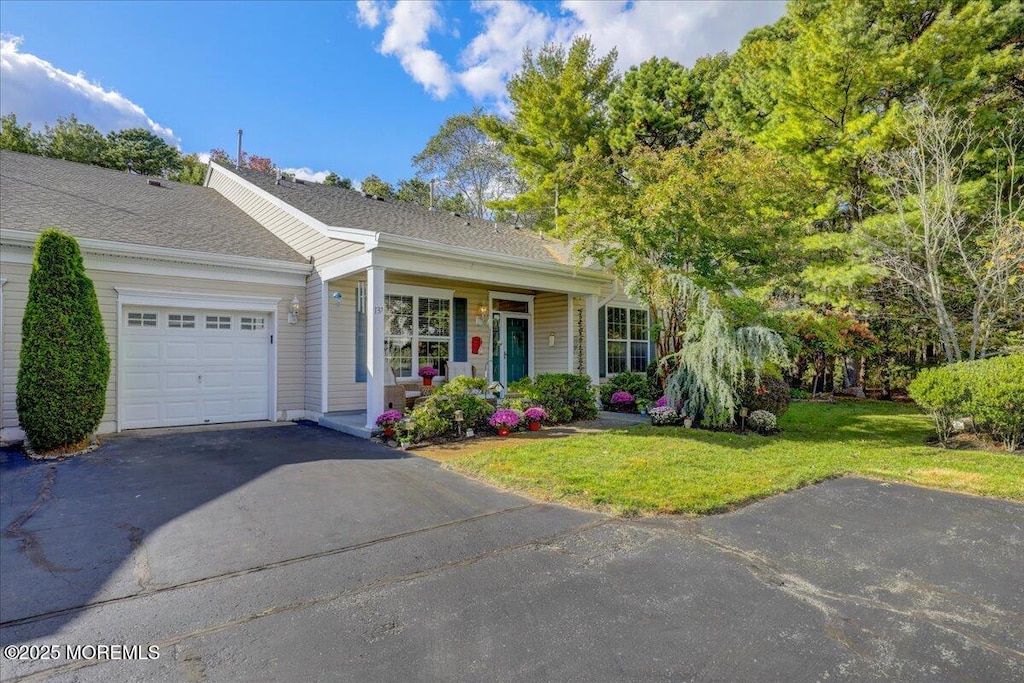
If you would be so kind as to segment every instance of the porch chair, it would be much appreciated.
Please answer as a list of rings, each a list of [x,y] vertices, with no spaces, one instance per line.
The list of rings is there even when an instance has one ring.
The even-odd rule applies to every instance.
[[[389,366],[385,378],[385,388],[384,395],[385,403],[388,407],[403,411],[418,398],[422,396],[423,392],[419,388],[419,384],[405,383],[398,382],[393,368]]]

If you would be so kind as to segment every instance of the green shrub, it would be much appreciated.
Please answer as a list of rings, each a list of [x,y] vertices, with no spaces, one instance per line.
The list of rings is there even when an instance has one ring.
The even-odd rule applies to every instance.
[[[962,364],[964,368],[971,394],[965,408],[980,427],[1002,442],[1007,450],[1011,451],[1024,444],[1024,355],[1015,355]]]
[[[531,399],[523,397],[509,397],[511,398],[506,398],[501,401],[501,407],[515,410],[522,413],[529,408],[533,407],[537,404]]]
[[[908,386],[908,393],[913,400],[930,414],[933,420],[940,442],[945,443],[952,434],[954,418],[965,415],[965,407],[970,395],[969,386],[960,379],[962,364],[956,364],[922,370]]]
[[[748,372],[744,381],[738,391],[738,404],[748,408],[749,412],[760,411],[767,411],[779,418],[788,410],[791,398],[789,385],[780,377],[771,373],[762,373],[759,382],[755,382],[752,373]]]
[[[71,237],[56,230],[42,232],[37,242],[22,325],[22,343],[18,376],[16,404],[20,422],[32,447],[41,453],[84,441],[94,433],[104,415],[106,391],[110,368],[110,357],[97,297],[92,281],[86,276],[82,257],[77,242]]]
[[[511,384],[508,390],[522,394],[546,410],[552,423],[557,424],[578,420],[593,419],[598,414],[589,376],[565,373],[548,373],[538,375],[535,380],[527,377]]]
[[[978,429],[1002,441],[1008,451],[1015,449],[1024,441],[1024,355],[1013,355],[950,365],[922,370],[907,388],[910,396],[932,416],[940,441],[945,443],[953,432],[954,418],[971,416]]]
[[[600,387],[600,395],[602,406],[608,408],[611,404],[611,397],[615,392],[622,391],[628,392],[636,399],[642,399],[650,403],[655,402],[661,395],[661,386],[656,382],[652,385],[649,375],[645,373],[635,373],[629,372],[616,374]]]
[[[411,416],[414,423],[414,433],[417,439],[430,439],[454,435],[458,431],[454,413],[460,409],[463,413],[462,429],[472,428],[478,430],[486,427],[488,419],[494,411],[493,406],[481,396],[465,393],[436,391],[414,407]]]
[[[473,391],[483,392],[487,386],[487,382],[486,378],[477,378],[464,376],[454,378],[435,388],[432,394],[456,394],[469,393]]]

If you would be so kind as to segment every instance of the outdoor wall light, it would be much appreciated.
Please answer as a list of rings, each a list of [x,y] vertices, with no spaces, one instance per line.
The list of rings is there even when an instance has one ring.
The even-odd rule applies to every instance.
[[[554,347],[556,343],[556,335],[554,332],[550,332],[548,336],[548,346],[550,347]]]
[[[288,323],[292,325],[297,324],[299,314],[301,310],[301,305],[297,296],[298,295],[293,295],[293,299],[289,305],[288,319]]]
[[[334,291],[331,296],[336,305],[339,306],[341,305],[343,297],[342,293],[339,291]]]

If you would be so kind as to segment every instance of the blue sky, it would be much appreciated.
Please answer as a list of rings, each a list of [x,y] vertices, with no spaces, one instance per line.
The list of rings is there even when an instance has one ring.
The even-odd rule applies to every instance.
[[[0,6],[3,51],[0,57],[0,110],[38,125],[70,112],[104,130],[139,125],[154,129],[188,152],[220,147],[233,150],[236,128],[245,128],[245,149],[272,158],[281,168],[307,168],[310,178],[329,169],[357,180],[372,172],[392,181],[413,175],[410,159],[447,117],[478,105],[501,112],[504,81],[519,63],[523,47],[536,47],[547,41],[569,42],[575,34],[590,34],[602,52],[618,46],[622,70],[653,55],[666,55],[689,65],[699,55],[723,49],[732,51],[749,28],[772,22],[784,12],[784,3],[711,0],[703,2],[410,2],[168,3],[22,2],[6,0]]]

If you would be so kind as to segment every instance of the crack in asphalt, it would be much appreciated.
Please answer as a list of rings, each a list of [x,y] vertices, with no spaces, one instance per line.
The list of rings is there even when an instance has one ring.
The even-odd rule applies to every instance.
[[[3,537],[9,539],[15,539],[19,541],[18,551],[23,553],[33,565],[50,573],[80,572],[80,568],[70,567],[65,567],[52,563],[46,556],[36,533],[23,528],[25,524],[53,498],[52,490],[56,479],[56,467],[51,465],[47,470],[41,483],[36,497],[31,506],[15,518],[2,533]]]
[[[609,518],[600,518],[552,535],[532,539],[433,567],[373,581],[348,590],[283,605],[274,606],[261,611],[149,643],[159,647],[162,651],[166,648],[175,648],[189,640],[218,633],[238,627],[269,616],[300,610],[375,591],[395,585],[414,581],[478,563],[482,561],[528,548],[546,547],[570,536],[576,535],[615,521]],[[48,668],[11,679],[9,683],[27,683],[46,680],[52,676],[106,663],[111,660],[97,659],[93,660],[79,660]],[[442,527],[488,516],[535,506],[544,507],[540,504],[530,504],[491,513],[455,522],[438,525]],[[406,536],[415,531],[397,536]],[[205,676],[205,664],[202,671]]]
[[[150,585],[152,578],[152,573],[149,561],[148,552],[143,542],[145,531],[141,528],[125,523],[121,523],[116,526],[128,533],[128,539],[133,562],[133,575],[139,587],[143,591],[149,590],[156,587]]]
[[[860,659],[871,660],[876,658],[856,645],[856,636],[867,632],[855,620],[843,616],[832,603],[881,610],[920,623],[925,623],[959,636],[971,644],[998,655],[1024,663],[1024,652],[994,642],[969,627],[982,628],[988,625],[984,620],[942,610],[905,608],[878,599],[825,589],[785,569],[758,553],[731,545],[700,531],[684,530],[687,536],[703,542],[740,561],[754,577],[766,585],[778,589],[799,600],[818,609],[826,618],[825,633],[842,646]],[[1017,638],[1024,637],[1024,627],[1013,629],[1000,622]],[[996,613],[1007,614],[995,608],[990,609]]]
[[[159,593],[212,583],[306,561],[346,553],[375,545],[461,524],[469,523],[493,516],[517,511],[533,507],[547,507],[543,504],[529,503],[499,510],[494,510],[476,515],[381,537],[349,545],[267,563],[251,567],[174,584],[149,585],[147,589],[132,594],[88,602],[76,606],[0,622],[0,629],[13,627],[77,613],[96,607],[144,598]]]

